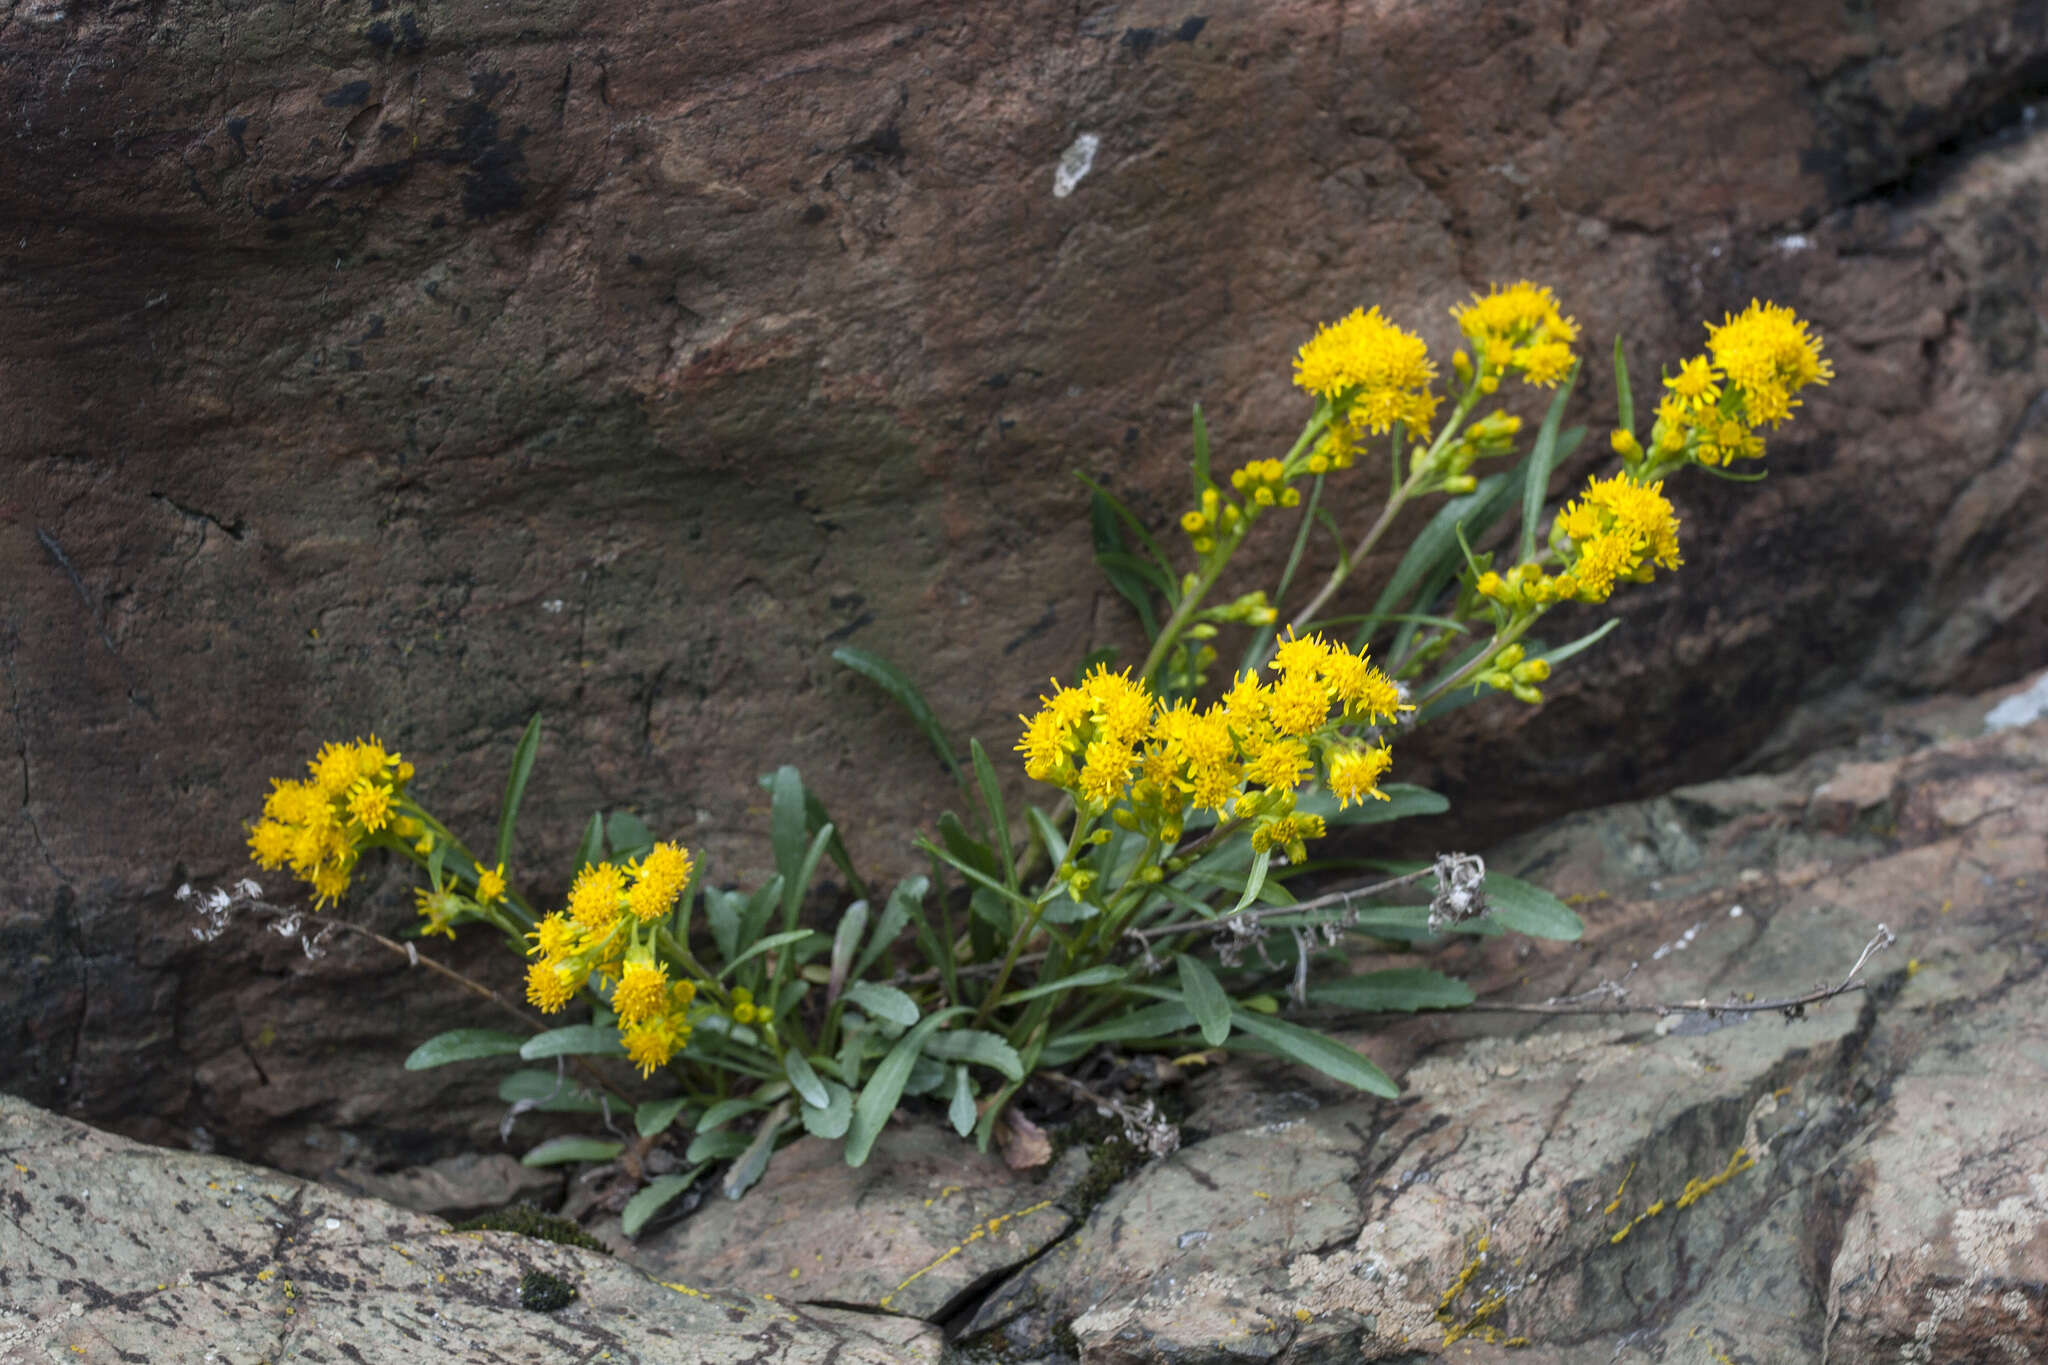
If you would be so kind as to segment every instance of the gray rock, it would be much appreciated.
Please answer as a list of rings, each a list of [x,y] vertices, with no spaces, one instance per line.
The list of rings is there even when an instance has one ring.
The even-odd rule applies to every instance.
[[[444,1222],[221,1158],[166,1152],[93,1130],[5,1095],[0,1100],[0,1361],[141,1360],[166,1363],[346,1360],[362,1362],[602,1359],[623,1362],[937,1362],[941,1348],[936,1331],[907,1318],[832,1312],[694,1284],[656,1282],[614,1258],[507,1233],[452,1233]],[[552,1312],[521,1305],[560,1301],[534,1291],[549,1281],[575,1294]]]
[[[658,1279],[679,1277],[776,1293],[783,1300],[851,1305],[939,1320],[977,1284],[1033,1258],[1073,1227],[1061,1197],[1087,1166],[1085,1154],[1074,1150],[1049,1170],[1019,1175],[941,1126],[920,1124],[886,1129],[864,1167],[847,1167],[841,1144],[807,1137],[776,1154],[767,1178],[740,1201],[708,1200],[693,1216],[635,1245],[631,1256]]]
[[[1579,900],[1590,927],[1583,947],[1529,949],[1506,940],[1456,949],[1483,999],[1545,1000],[1623,978],[1634,1001],[1791,997],[1842,975],[1881,921],[1899,936],[1868,976],[1873,988],[1782,1018],[1711,1013],[1554,1019],[1474,1012],[1350,1035],[1403,1076],[1402,1098],[1282,1104],[1262,1125],[1209,1136],[1131,1177],[1066,1238],[985,1298],[970,1328],[1027,1354],[1076,1344],[1086,1362],[1404,1360],[1443,1353],[1529,1361],[1736,1359],[1763,1365],[2038,1359],[2048,1346],[2048,1111],[2041,1102],[2048,1002],[2037,939],[2042,891],[2048,884],[2048,724],[1888,757],[1833,752],[1776,781],[1581,816],[1492,855],[1496,869],[1534,873]],[[1190,1125],[1261,1113],[1256,1096],[1298,1095],[1301,1081],[1236,1073],[1201,1085]],[[1635,850],[1644,830],[1690,809],[1688,890],[1659,892]],[[1828,791],[1893,793],[1893,826],[1830,834],[1825,799]]]

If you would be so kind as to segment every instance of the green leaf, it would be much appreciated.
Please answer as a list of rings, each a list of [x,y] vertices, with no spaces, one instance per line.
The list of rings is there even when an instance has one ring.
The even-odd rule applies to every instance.
[[[784,880],[785,890],[797,882],[805,850],[809,842],[805,817],[805,791],[797,768],[784,764],[775,772],[771,785],[771,840],[775,867]]]
[[[714,1132],[736,1117],[765,1108],[766,1104],[764,1100],[751,1096],[744,1096],[718,1101],[709,1106],[699,1118],[695,1130],[699,1135]]]
[[[1040,923],[1048,925],[1063,925],[1083,922],[1095,918],[1101,913],[1099,907],[1082,901],[1074,900],[1062,894],[1047,903],[1040,915]]]
[[[846,989],[845,998],[874,1017],[908,1028],[918,1021],[920,1011],[910,996],[894,986],[866,981],[856,981]]]
[[[952,1006],[923,1018],[897,1041],[875,1070],[856,1101],[846,1140],[845,1158],[849,1166],[863,1165],[897,1104],[928,1037],[951,1018],[967,1012],[963,1006]]]
[[[686,1172],[658,1177],[635,1194],[625,1205],[621,1215],[621,1231],[629,1238],[634,1237],[653,1216],[686,1191],[710,1168],[710,1163],[700,1163]]]
[[[1457,543],[1457,526],[1492,522],[1507,505],[1511,474],[1494,474],[1480,480],[1473,492],[1445,501],[1415,537],[1369,613],[1372,620],[1384,620],[1423,580],[1446,566],[1453,570],[1462,562]],[[1483,533],[1483,524],[1472,532]]]
[[[999,879],[1000,871],[994,851],[985,843],[973,837],[951,810],[942,813],[936,822],[946,854],[962,869],[979,872],[985,880],[993,883]]]
[[[852,1093],[846,1085],[828,1079],[824,1083],[828,1098],[824,1107],[803,1106],[799,1115],[806,1130],[814,1136],[830,1140],[837,1140],[845,1134],[851,1119],[853,1100]]]
[[[637,1132],[643,1137],[654,1137],[667,1130],[684,1111],[688,1103],[687,1097],[675,1097],[667,1099],[643,1102],[635,1109],[635,1123]]]
[[[796,1093],[806,1106],[824,1108],[828,1102],[828,1092],[807,1058],[793,1046],[783,1055],[784,1073]]]
[[[1225,1042],[1230,1032],[1231,1004],[1229,997],[1208,967],[1191,954],[1185,952],[1178,954],[1176,962],[1181,988],[1181,995],[1201,1030],[1205,1043],[1212,1047],[1219,1046]]]
[[[564,1136],[546,1140],[532,1149],[521,1158],[521,1165],[536,1167],[566,1164],[573,1162],[600,1162],[612,1160],[624,1149],[624,1143],[615,1140],[573,1136]]]
[[[785,880],[778,872],[750,895],[745,904],[740,926],[739,944],[751,944],[765,932],[770,919],[783,896]]]
[[[604,856],[604,825],[602,812],[594,812],[587,825],[574,855],[574,871],[580,872],[584,867],[596,863]]]
[[[765,1172],[781,1130],[787,1118],[789,1105],[786,1099],[764,1117],[747,1147],[739,1154],[721,1182],[721,1191],[728,1200],[738,1200]]]
[[[1089,1028],[1058,1036],[1045,1045],[1039,1060],[1042,1066],[1062,1066],[1098,1045],[1143,1041],[1156,1041],[1183,1033],[1196,1025],[1193,1016],[1176,993],[1158,1004],[1136,1009]]]
[[[518,1050],[523,1060],[535,1060],[563,1056],[624,1056],[625,1052],[616,1027],[592,1023],[556,1028],[527,1039]]]
[[[1239,1008],[1232,1017],[1237,1029],[1266,1044],[1273,1051],[1342,1082],[1384,1098],[1396,1098],[1400,1089],[1383,1071],[1357,1051],[1319,1033],[1282,1020]]]
[[[1303,789],[1297,797],[1296,809],[1303,813],[1321,815],[1330,826],[1366,825],[1442,813],[1449,809],[1449,801],[1439,794],[1412,784],[1389,783],[1380,788],[1387,798],[1384,802],[1370,797],[1346,810],[1338,810],[1338,800],[1319,784]]]
[[[1192,458],[1191,467],[1194,489],[1194,505],[1200,507],[1203,493],[1214,485],[1210,467],[1211,458],[1210,439],[1201,407],[1198,402],[1192,409]]]
[[[728,961],[735,955],[743,923],[744,898],[738,892],[727,892],[708,886],[705,890],[706,917],[721,960]]]
[[[1257,899],[1264,885],[1270,864],[1270,851],[1255,853],[1241,898],[1229,913],[1234,914],[1247,908]]]
[[[597,1113],[605,1109],[601,1099],[554,1072],[528,1069],[512,1072],[500,1080],[498,1098],[509,1105],[529,1101],[541,1112]]]
[[[1125,503],[1086,475],[1077,473],[1077,477],[1095,494],[1105,501],[1118,520],[1128,528],[1155,563],[1171,577],[1173,572],[1171,559],[1164,554],[1143,523]],[[1096,548],[1102,548],[1102,542],[1098,539]],[[1123,548],[1120,540],[1116,548]]]
[[[717,974],[719,979],[723,979],[743,963],[759,955],[798,941],[813,937],[824,938],[815,931],[806,929],[796,929],[770,935],[757,940],[727,963]]]
[[[971,757],[981,795],[999,856],[999,865],[1006,887],[1016,890],[1015,856],[1011,840],[1006,807],[995,770],[979,739],[970,740]]]
[[[829,965],[829,979],[838,989],[842,989],[862,937],[868,925],[869,908],[865,899],[853,901],[843,912],[834,932]]]
[[[972,1085],[965,1065],[955,1065],[952,1071],[953,1085],[948,1117],[957,1134],[965,1138],[973,1131],[977,1116]]]
[[[891,663],[870,652],[849,646],[835,648],[832,655],[835,660],[878,686],[905,710],[943,762],[956,784],[964,788],[964,778],[956,757],[935,715],[915,685]]]
[[[834,827],[829,824],[820,828],[804,852],[798,868],[797,879],[784,886],[783,913],[785,928],[793,927],[805,894],[831,840],[836,837]]]
[[[1112,964],[1101,964],[1064,977],[1005,994],[997,1003],[998,1008],[1008,1007],[1059,992],[1109,984],[1123,980],[1127,974],[1126,969]]]
[[[904,1088],[907,1095],[919,1097],[935,1096],[945,1083],[949,1072],[946,1064],[926,1056],[920,1056],[914,1063]]]
[[[1558,435],[1564,411],[1579,375],[1579,363],[1575,360],[1546,413],[1528,459],[1522,502],[1522,533],[1520,558],[1522,562],[1534,561],[1543,506],[1548,496],[1548,483],[1558,457]]]
[[[639,817],[626,810],[612,812],[607,821],[607,840],[615,858],[622,861],[643,856],[651,849],[655,841],[653,833]]]
[[[448,849],[447,841],[436,839],[428,857],[426,871],[430,885],[437,891],[443,889],[443,870]]]
[[[1534,655],[1555,666],[1590,647],[1620,625],[1620,618],[1613,618],[1594,630],[1557,649]]]
[[[752,1144],[748,1134],[729,1130],[720,1130],[701,1134],[694,1138],[687,1149],[684,1159],[695,1164],[740,1156]]]
[[[529,721],[516,747],[503,798],[496,839],[494,862],[502,867],[510,859],[517,813],[536,757],[541,734],[541,717],[537,712]]]
[[[863,977],[874,962],[893,945],[911,919],[911,914],[905,903],[920,905],[929,887],[928,878],[914,875],[901,880],[892,891],[865,949],[859,954],[849,974],[853,978]]]
[[[1484,879],[1483,890],[1495,920],[1505,928],[1531,936],[1564,941],[1576,941],[1583,935],[1583,923],[1571,909],[1550,893],[1526,882],[1489,871]]]
[[[1308,997],[1312,1003],[1368,1012],[1412,1012],[1425,1009],[1450,1009],[1470,1005],[1475,997],[1469,985],[1438,972],[1422,968],[1400,968],[1369,973],[1310,985]]]
[[[404,1067],[410,1071],[423,1070],[463,1060],[518,1054],[525,1041],[524,1037],[496,1030],[482,1029],[457,1029],[437,1035],[418,1046],[405,1060]]]
[[[1043,811],[1034,805],[1026,805],[1026,819],[1047,851],[1049,866],[1056,868],[1065,861],[1067,854],[1067,842]]]
[[[982,1030],[964,1029],[937,1033],[930,1036],[924,1045],[923,1055],[942,1062],[964,1062],[988,1067],[1015,1081],[1023,1080],[1022,1061],[1014,1048],[999,1035]]]
[[[1620,428],[1633,434],[1635,423],[1632,395],[1624,352],[1622,336],[1616,335],[1613,350],[1613,364],[1617,393],[1617,405]]]

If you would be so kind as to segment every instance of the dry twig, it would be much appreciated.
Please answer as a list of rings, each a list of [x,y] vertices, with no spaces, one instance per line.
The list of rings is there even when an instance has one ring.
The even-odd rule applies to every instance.
[[[1821,986],[1798,996],[1762,1000],[1731,998],[1718,1003],[1702,998],[1694,1001],[1641,1003],[1629,1002],[1626,990],[1619,981],[1605,981],[1587,991],[1539,1003],[1479,1002],[1463,1007],[1468,1010],[1561,1016],[1576,1015],[1647,1014],[1661,1017],[1680,1014],[1701,1014],[1710,1019],[1729,1014],[1742,1015],[1777,1012],[1790,1020],[1803,1017],[1806,1008],[1844,994],[1867,989],[1867,983],[1857,979],[1873,956],[1896,943],[1896,935],[1882,922],[1839,984]],[[1602,997],[1606,1003],[1584,1003],[1596,997]],[[1634,963],[1621,980],[1636,971]]]

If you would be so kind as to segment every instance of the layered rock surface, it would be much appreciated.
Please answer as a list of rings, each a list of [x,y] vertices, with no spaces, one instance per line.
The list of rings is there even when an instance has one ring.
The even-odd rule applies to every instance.
[[[22,0],[0,11],[0,337],[8,420],[0,425],[0,671],[19,792],[0,830],[0,944],[16,967],[0,1000],[0,1085],[97,1121],[323,1170],[350,1140],[410,1162],[488,1136],[489,1093],[393,1070],[414,1042],[476,1016],[382,957],[341,951],[308,970],[270,941],[191,946],[166,893],[241,870],[240,821],[323,738],[377,730],[423,765],[422,791],[466,829],[486,823],[518,727],[539,710],[551,727],[518,871],[547,896],[591,806],[631,806],[735,878],[766,865],[755,775],[800,763],[870,869],[887,869],[948,794],[911,727],[826,657],[842,641],[891,655],[925,684],[945,721],[998,749],[1044,677],[1135,631],[1090,564],[1076,466],[1107,480],[1164,531],[1184,498],[1187,409],[1202,402],[1227,463],[1277,452],[1302,417],[1285,360],[1315,321],[1371,301],[1447,345],[1447,307],[1496,277],[1555,283],[1599,356],[1620,330],[1643,377],[1700,344],[1699,323],[1765,294],[1815,319],[1840,374],[1777,439],[1762,488],[1685,483],[1686,572],[1617,603],[1627,625],[1538,712],[1476,706],[1402,753],[1403,775],[1450,789],[1460,824],[1419,838],[1462,845],[1558,812],[1717,774],[1760,747],[1791,755],[1894,695],[2009,679],[2048,650],[2039,352],[2044,144],[2025,115],[2048,45],[2038,7],[1969,0],[1834,7],[1690,0],[1228,5],[844,2],[789,20],[748,3],[659,8],[594,0],[89,6]],[[1347,520],[1369,515],[1381,483],[1366,471],[1331,490]],[[354,911],[388,929],[410,913],[395,888]],[[1608,387],[1595,363],[1581,417],[1599,444]],[[510,972],[483,943],[462,964]]]

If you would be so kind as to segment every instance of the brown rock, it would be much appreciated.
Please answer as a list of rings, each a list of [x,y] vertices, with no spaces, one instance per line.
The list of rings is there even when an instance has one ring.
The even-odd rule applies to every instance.
[[[947,9],[852,0],[790,25],[746,5],[448,4],[272,9],[183,0],[158,8],[26,5],[3,19],[0,280],[9,421],[0,432],[0,661],[20,796],[0,830],[0,937],[14,971],[0,1002],[0,1084],[134,1130],[285,1154],[338,1103],[366,1133],[427,1125],[430,1146],[495,1121],[487,1088],[394,1074],[411,1043],[476,1015],[373,957],[289,969],[250,942],[194,950],[165,893],[240,870],[239,821],[324,737],[377,730],[422,763],[421,791],[463,828],[487,827],[514,736],[535,710],[551,724],[517,871],[548,896],[589,808],[628,806],[706,852],[720,878],[766,865],[755,774],[800,763],[867,867],[906,863],[904,834],[949,798],[912,728],[825,654],[842,640],[894,657],[924,683],[946,724],[1000,748],[1042,677],[1135,632],[1088,562],[1075,466],[1106,478],[1161,530],[1183,499],[1188,406],[1202,401],[1227,462],[1276,450],[1301,418],[1286,359],[1316,319],[1371,301],[1447,344],[1446,308],[1492,278],[1553,281],[1600,353],[1620,330],[1643,377],[1700,343],[1699,321],[1768,294],[1816,320],[1841,373],[1778,438],[1760,489],[1685,481],[1687,571],[1616,604],[1628,626],[1536,712],[1475,706],[1402,754],[1402,773],[1452,790],[1460,822],[1416,838],[1467,847],[1564,810],[1647,792],[1845,735],[1895,696],[2004,681],[2048,652],[2037,324],[2044,147],[2014,115],[2045,49],[2027,9],[1977,0],[1854,9],[1680,0],[1421,7],[978,4]],[[1056,197],[1055,168],[1084,132],[1101,140],[1087,176]],[[389,928],[409,913],[390,887],[352,911]],[[247,1043],[280,1015],[301,1027],[284,1056]],[[1334,484],[1338,511],[1370,514],[1375,480]],[[501,983],[514,969],[486,945],[460,950]],[[1600,364],[1581,417],[1604,427]]]

